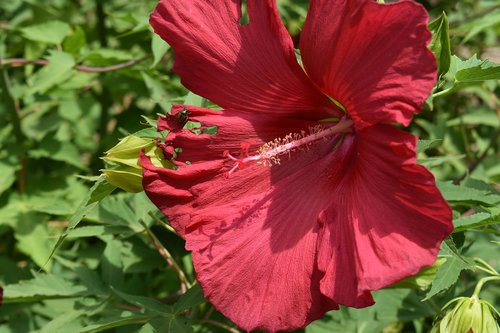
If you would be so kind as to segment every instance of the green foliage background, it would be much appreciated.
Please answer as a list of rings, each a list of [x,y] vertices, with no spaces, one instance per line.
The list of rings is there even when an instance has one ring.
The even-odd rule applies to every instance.
[[[157,1],[95,0],[11,0],[0,2],[0,282],[4,289],[4,303],[0,308],[0,333],[51,332],[239,332],[238,328],[207,304],[196,284],[189,253],[184,250],[183,240],[172,232],[166,221],[143,193],[131,194],[115,189],[97,176],[104,166],[100,157],[123,137],[147,127],[143,115],[151,119],[170,110],[171,103],[178,102],[195,105],[206,105],[207,101],[186,91],[172,71],[173,51],[151,31],[147,20]],[[443,194],[454,208],[456,232],[442,244],[440,264],[391,288],[375,293],[377,305],[363,310],[341,309],[302,330],[308,333],[339,332],[428,332],[434,321],[443,316],[442,306],[455,296],[470,296],[478,280],[486,276],[481,260],[499,269],[498,243],[500,212],[499,98],[500,56],[500,1],[477,0],[455,1],[428,0],[423,2],[435,22],[430,25],[434,33],[432,48],[438,57],[440,80],[423,111],[408,130],[420,137],[419,160],[435,174]],[[284,22],[296,41],[307,11],[307,1],[277,0]],[[499,308],[500,294],[497,282],[489,282],[479,296]]]

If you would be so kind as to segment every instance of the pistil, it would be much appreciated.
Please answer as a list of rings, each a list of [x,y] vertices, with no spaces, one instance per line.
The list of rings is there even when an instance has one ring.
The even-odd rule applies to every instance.
[[[224,156],[230,159],[234,163],[230,170],[224,174],[228,177],[237,170],[245,168],[250,163],[255,162],[258,164],[266,166],[279,165],[281,161],[280,156],[285,154],[289,154],[297,149],[305,148],[320,140],[324,140],[336,134],[350,132],[353,121],[344,117],[336,125],[325,128],[321,125],[315,127],[310,129],[310,135],[303,131],[300,133],[291,133],[282,138],[278,138],[263,145],[257,150],[257,154],[253,155],[248,155],[248,145],[242,146],[242,149],[244,157],[240,158],[234,157],[227,151],[224,152]]]

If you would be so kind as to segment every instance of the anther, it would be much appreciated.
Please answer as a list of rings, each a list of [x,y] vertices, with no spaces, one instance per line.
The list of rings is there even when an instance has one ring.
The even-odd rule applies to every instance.
[[[233,156],[227,151],[223,151],[223,156],[235,162],[229,171],[223,174],[227,178],[238,169],[244,169],[250,162],[255,162],[259,165],[269,166],[276,165],[280,165],[281,161],[280,156],[286,154],[290,155],[293,151],[310,147],[318,141],[328,141],[328,138],[336,134],[349,132],[352,125],[352,121],[343,117],[335,126],[325,128],[321,125],[308,128],[310,132],[308,136],[303,130],[299,133],[290,133],[282,138],[277,138],[264,144],[257,150],[256,155],[249,156],[248,151],[251,145],[247,143],[241,143],[242,158],[237,158]]]

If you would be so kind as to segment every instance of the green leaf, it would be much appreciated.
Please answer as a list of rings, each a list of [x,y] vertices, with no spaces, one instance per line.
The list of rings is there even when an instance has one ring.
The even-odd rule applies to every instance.
[[[54,44],[60,44],[66,36],[67,36],[71,29],[67,23],[60,21],[47,21],[49,22],[29,26],[20,29],[25,38],[33,41],[40,42],[44,42]]]
[[[451,60],[450,73],[455,80],[455,85],[462,83],[479,83],[488,80],[500,79],[500,65],[488,60],[481,60],[477,58],[477,55],[473,55],[469,60],[462,60],[456,56],[452,56]]]
[[[184,100],[184,104],[195,106],[204,107],[208,106],[207,105],[207,100],[201,96],[195,94],[191,92],[190,92],[185,96]]]
[[[174,309],[175,313],[179,313],[188,309],[199,305],[206,301],[203,295],[203,293],[199,285],[195,284],[194,286],[189,289],[186,293],[182,295],[178,302],[174,305]]]
[[[169,95],[166,91],[163,83],[155,79],[144,72],[141,72],[142,77],[146,86],[149,90],[151,99],[156,103],[166,112],[170,112],[171,105],[168,101],[169,99]],[[152,126],[156,127],[156,124],[149,124]]]
[[[450,66],[451,58],[451,53],[449,31],[449,26],[447,17],[444,11],[441,16],[429,24],[429,28],[432,33],[432,39],[429,45],[429,47],[432,51],[436,57],[437,62],[438,66],[438,73],[439,75],[443,74],[447,72]]]
[[[104,282],[108,285],[119,288],[124,286],[125,276],[123,270],[123,261],[121,256],[120,249],[122,244],[119,240],[115,239],[111,239],[106,242],[106,245],[101,262],[102,270],[102,278]]]
[[[64,51],[73,55],[77,57],[81,54],[81,50],[86,44],[86,36],[84,31],[81,27],[77,26],[73,32],[68,36],[64,39],[63,45],[63,49]]]
[[[91,66],[108,66],[134,59],[133,56],[129,51],[114,49],[99,48],[85,55],[85,64]]]
[[[500,79],[500,64],[495,63],[488,60],[479,60],[475,54],[469,60],[462,60],[456,56],[452,56],[449,71],[445,76],[446,82],[444,90],[437,92],[433,92],[434,97],[445,95],[455,91],[460,88],[470,86],[479,85],[488,80],[496,80]]]
[[[446,259],[446,262],[440,266],[437,272],[431,288],[427,294],[423,301],[427,300],[442,291],[446,290],[454,284],[458,279],[461,271],[467,269],[473,269],[474,263],[467,258],[461,255],[452,238],[448,237],[442,244],[441,248],[441,252]]]
[[[344,333],[348,332],[365,333],[379,333],[392,331],[386,329],[390,324],[400,321],[405,322],[409,322],[432,315],[432,310],[424,303],[420,302],[420,296],[412,290],[392,289],[385,289],[373,293],[375,301],[375,305],[362,309],[354,309],[341,306],[340,311],[333,311],[328,313],[323,320],[314,322],[305,329],[306,333]],[[398,332],[401,330],[394,330]]]
[[[52,160],[65,162],[78,168],[82,170],[87,170],[86,166],[82,164],[80,154],[78,150],[75,145],[69,142],[65,141],[59,141],[56,139],[49,133],[40,143],[39,147],[36,149],[29,150],[29,156],[36,159],[43,158],[53,159]]]
[[[15,227],[15,235],[17,242],[18,240],[17,246],[20,251],[31,257],[32,260],[41,268],[48,271],[51,269],[51,263],[47,261],[51,253],[51,249],[54,243],[52,236],[49,232],[47,224],[48,217],[34,212],[28,211],[19,213],[17,223]]]
[[[129,311],[122,311],[108,314],[101,320],[95,322],[91,322],[83,329],[78,332],[81,333],[94,333],[109,330],[116,327],[120,327],[128,325],[145,323],[153,317],[151,316],[133,312]]]
[[[455,185],[450,182],[442,182],[438,181],[437,183],[438,187],[446,200],[454,202],[477,202],[482,203],[488,205],[494,205],[500,202],[500,195],[490,190],[484,189],[479,189],[469,186],[465,185]]]
[[[81,325],[77,319],[87,314],[85,310],[71,310],[73,311],[64,312],[42,327],[39,333],[73,333],[78,331],[81,327]]]
[[[458,27],[456,30],[467,33],[462,42],[462,44],[470,40],[470,39],[486,29],[490,27],[494,29],[500,22],[500,10],[496,9],[488,12],[485,14]]]
[[[72,217],[70,218],[67,230],[60,236],[51,253],[49,259],[53,256],[55,252],[64,241],[64,240],[69,234],[73,229],[75,229],[80,222],[101,200],[113,192],[117,188],[109,183],[103,178],[105,177],[100,177],[90,189],[89,192],[80,205]]]
[[[417,151],[417,153],[421,153],[426,151],[427,150],[432,149],[438,147],[442,144],[443,140],[441,139],[433,139],[429,140],[418,140]]]
[[[448,162],[455,161],[465,158],[465,155],[458,155],[456,156],[440,156],[424,158],[418,159],[418,163],[423,165],[429,168],[437,166],[442,165]]]
[[[185,317],[171,316],[164,316],[162,317],[157,317],[152,320],[142,327],[139,333],[189,333],[193,332],[190,321]]]
[[[470,268],[463,261],[458,259],[454,257],[446,258],[446,261],[438,270],[435,278],[433,282],[430,291],[426,295],[423,301],[427,300],[434,296],[440,292],[446,290],[452,286],[458,279],[462,270]]]
[[[4,303],[27,302],[37,301],[46,299],[57,298],[74,297],[86,295],[86,287],[75,285],[65,280],[59,276],[48,274],[42,274],[33,272],[34,279],[22,281],[16,284],[8,285],[4,287]]]
[[[465,114],[460,116],[460,118],[453,118],[447,121],[446,124],[448,126],[460,126],[461,124],[470,125],[483,125],[492,127],[496,128],[500,126],[500,122],[499,118],[495,113],[495,112],[487,107],[476,107],[471,110],[467,110]]]
[[[0,195],[5,191],[9,189],[16,180],[16,172],[20,169],[20,164],[18,163],[16,158],[7,157],[0,160]]]
[[[500,79],[500,65],[486,60],[482,61],[478,60],[477,65],[463,69],[457,72],[455,77],[458,82],[478,82],[489,80],[496,80]],[[469,60],[474,59],[475,55],[474,57]]]
[[[141,296],[131,295],[120,291],[113,288],[114,293],[127,302],[133,305],[137,306],[141,308],[146,312],[152,312],[156,315],[160,314],[161,315],[172,314],[172,308],[152,298],[145,297]]]
[[[165,42],[159,35],[155,34],[153,34],[151,47],[153,55],[153,63],[150,68],[152,68],[156,67],[166,53],[170,48],[170,45]]]
[[[475,214],[457,219],[453,221],[455,228],[454,232],[460,232],[466,230],[478,228],[483,227],[494,224],[499,223],[500,221],[492,218],[492,215],[489,213],[480,212]]]
[[[71,75],[75,62],[72,56],[66,52],[53,51],[47,58],[49,64],[45,66],[36,73],[33,78],[33,83],[26,93],[27,96],[37,93],[43,93],[68,79]]]

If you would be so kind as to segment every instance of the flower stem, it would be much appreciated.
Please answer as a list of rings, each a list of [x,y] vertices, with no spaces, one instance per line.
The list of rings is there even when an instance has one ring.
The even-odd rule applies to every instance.
[[[5,107],[10,116],[14,135],[18,144],[24,147],[26,138],[23,132],[22,133],[21,120],[19,113],[18,106],[11,90],[10,78],[9,78],[7,70],[3,64],[3,60],[0,56],[0,87],[2,100],[4,101]],[[18,157],[20,166],[18,176],[18,185],[19,193],[24,193],[26,178],[26,165],[25,161],[26,157],[25,151],[23,148],[19,153]]]
[[[474,290],[472,297],[474,297],[478,298],[478,296],[484,284],[487,282],[495,280],[499,280],[500,282],[500,276],[489,276],[491,277],[487,277],[480,279]]]
[[[141,225],[143,226],[146,233],[151,242],[158,252],[165,260],[172,267],[176,273],[180,281],[181,285],[181,290],[184,294],[191,286],[185,275],[183,271],[180,267],[175,261],[173,257],[170,253],[161,243],[154,234],[149,228],[144,221],[140,220]]]
[[[240,331],[223,323],[214,320],[208,319],[201,319],[200,322],[214,325],[227,331],[233,333],[240,333]]]
[[[492,275],[496,276],[500,275],[494,268],[481,258],[473,258],[473,260],[482,265],[483,265],[483,267],[479,266],[475,266],[478,268],[482,268],[482,270],[491,274]]]
[[[452,92],[453,88],[453,87],[446,89],[439,92],[432,94],[433,98],[444,96]]]
[[[10,115],[11,120],[13,127],[14,134],[19,144],[21,144],[24,140],[24,135],[21,129],[21,123],[17,108],[17,106],[11,90],[10,80],[6,69],[3,64],[3,60],[0,58],[0,87],[3,93],[2,95],[5,106]]]
[[[139,63],[145,60],[151,56],[146,55],[145,56],[125,62],[112,65],[99,67],[100,66],[91,66],[77,65],[73,68],[79,72],[90,73],[101,73],[113,71],[129,67]],[[0,66],[8,66],[15,67],[22,66],[31,64],[40,65],[48,65],[50,62],[44,59],[33,59],[15,58],[10,59],[0,59]]]

